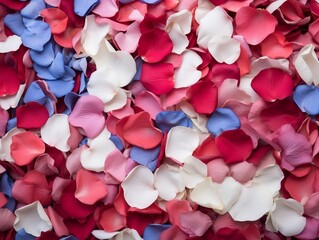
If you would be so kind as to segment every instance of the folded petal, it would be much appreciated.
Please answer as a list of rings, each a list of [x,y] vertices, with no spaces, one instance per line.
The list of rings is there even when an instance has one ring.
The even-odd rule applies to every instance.
[[[178,127],[173,127],[169,132],[167,138],[165,153],[167,157],[171,158],[181,163],[184,163],[187,157],[190,157],[199,144],[199,137],[197,133],[193,130],[189,128],[180,126],[176,126]]]
[[[157,114],[156,117],[155,122],[156,120],[156,125],[163,133],[169,131],[172,127],[177,126],[191,127],[192,126],[192,122],[191,121],[184,112],[183,112],[179,110],[177,111],[163,111]]]
[[[40,12],[46,7],[45,2],[42,0],[32,0],[34,1],[30,1],[30,3],[25,7],[21,10],[21,14],[24,18],[35,19],[40,16]]]
[[[208,49],[211,54],[216,61],[220,63],[224,62],[228,64],[232,64],[239,58],[241,50],[240,47],[240,43],[235,39],[228,36],[221,35],[217,35],[212,38],[208,43]]]
[[[223,131],[232,130],[236,129],[240,127],[240,120],[232,110],[228,108],[217,108],[210,117],[207,123],[207,128],[211,134],[212,133],[215,137],[216,136],[220,135]]]
[[[24,206],[20,208],[15,211],[16,218],[14,224],[14,228],[17,232],[21,229],[23,229],[28,233],[36,237],[40,236],[42,231],[43,232],[49,231],[53,228],[51,222],[42,206],[39,201],[34,202],[34,203]]]
[[[29,48],[37,51],[41,51],[43,50],[43,46],[50,40],[51,36],[50,26],[45,22],[37,20],[30,20],[29,25],[22,33],[21,37],[23,45]]]
[[[147,168],[143,166],[137,166],[131,171],[121,185],[124,191],[124,197],[126,201],[131,207],[135,207],[140,209],[144,209],[150,206],[157,198],[159,193],[154,187],[154,176],[152,172]]]
[[[11,155],[11,151],[12,137],[20,133],[26,132],[24,129],[14,128],[12,129],[6,133],[6,135],[1,139],[0,144],[0,159],[3,160],[10,162],[14,162],[14,160]]]
[[[105,161],[104,169],[105,175],[105,180],[107,184],[120,184],[125,179],[126,173],[126,168],[127,158],[125,158],[121,152],[117,149],[115,149],[108,155]]]
[[[4,109],[4,110],[8,110],[10,108],[15,108],[18,104],[20,99],[23,94],[25,88],[25,84],[21,84],[18,89],[17,93],[13,95],[2,97],[0,99],[0,107]]]
[[[65,152],[69,151],[70,148],[67,142],[71,134],[70,133],[70,129],[68,120],[68,116],[63,114],[54,114],[53,116],[49,118],[45,125],[41,128],[41,137],[42,139],[45,143],[58,149]]]

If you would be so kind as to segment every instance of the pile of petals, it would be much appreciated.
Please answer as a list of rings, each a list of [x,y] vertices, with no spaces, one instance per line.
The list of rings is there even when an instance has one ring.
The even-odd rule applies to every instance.
[[[132,240],[250,240],[319,239],[319,2],[315,0],[50,0],[0,0],[0,239],[55,240],[97,239]]]

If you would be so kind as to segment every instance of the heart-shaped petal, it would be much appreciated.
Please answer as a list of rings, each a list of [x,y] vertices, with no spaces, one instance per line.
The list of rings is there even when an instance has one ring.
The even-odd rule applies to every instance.
[[[25,104],[27,105],[23,105],[17,108],[16,112],[17,122],[17,127],[27,129],[40,128],[45,124],[49,117],[49,115],[48,111],[46,107],[36,102],[29,102]]]

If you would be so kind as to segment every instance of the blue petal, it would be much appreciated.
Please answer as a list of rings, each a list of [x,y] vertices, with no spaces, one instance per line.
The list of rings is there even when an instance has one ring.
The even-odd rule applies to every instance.
[[[79,95],[73,92],[69,92],[66,96],[65,95],[64,102],[67,107],[68,108],[64,111],[64,115],[65,114],[69,115],[73,109],[76,103],[80,97]]]
[[[65,73],[65,69],[64,58],[62,54],[61,53],[57,53],[54,60],[49,68],[50,73],[57,79],[62,78]]]
[[[71,68],[69,66],[65,65],[64,68],[65,72],[64,76],[62,76],[61,80],[67,81],[72,80],[75,76],[76,75],[75,71]]]
[[[43,51],[39,52],[32,49],[30,51],[30,56],[34,63],[35,63],[40,66],[45,67],[49,66],[52,62],[54,59],[54,54],[53,47],[51,42],[49,42],[44,45]]]
[[[75,69],[77,70],[85,73],[87,70],[87,62],[86,58],[81,58],[79,59],[75,59],[72,61],[72,65],[71,66]]]
[[[141,0],[141,2],[148,4],[156,4],[160,2],[162,0]]]
[[[45,104],[46,109],[47,108],[49,115],[50,116],[52,116],[55,112],[55,105],[56,105],[54,101],[49,98],[48,98]]]
[[[74,81],[69,81],[57,80],[55,81],[47,81],[47,83],[51,92],[58,98],[65,96],[67,93],[71,92],[74,86]]]
[[[36,82],[32,82],[29,86],[27,90],[23,99],[24,102],[27,103],[33,101],[40,103],[42,105],[46,104],[48,98],[42,90],[41,88]]]
[[[150,149],[143,149],[139,147],[135,146],[133,146],[130,152],[130,155],[131,159],[140,164],[147,167],[152,171],[153,171],[156,169],[157,161],[157,157],[159,156],[160,150],[160,146]]]
[[[120,0],[120,3],[125,4],[130,3],[136,0]]]
[[[223,131],[236,129],[240,127],[240,121],[239,119],[231,109],[225,108],[217,108],[214,112],[209,119],[207,123],[207,127],[210,133],[211,133],[215,136],[217,136],[223,132]]]
[[[70,235],[65,237],[60,238],[60,240],[80,240],[72,235]]]
[[[8,197],[12,197],[12,191],[13,183],[14,183],[12,178],[9,176],[7,172],[5,172],[0,175],[0,192],[1,192]]]
[[[88,141],[88,140],[87,136],[86,138],[83,138],[81,142],[80,141],[79,146],[86,145],[87,145]]]
[[[136,68],[137,70],[135,76],[134,75],[133,80],[140,80],[141,76],[141,74],[143,61],[140,57],[136,59]]]
[[[21,10],[21,14],[22,16],[27,18],[34,19],[40,16],[41,9],[42,10],[46,8],[46,6],[43,0],[32,0],[28,5]]]
[[[39,78],[46,80],[56,80],[56,78],[50,73],[52,72],[50,72],[48,67],[44,67],[39,65],[35,63],[34,62],[33,67],[37,74]]]
[[[118,136],[111,134],[110,140],[112,141],[117,148],[121,151],[124,149],[124,146],[121,140]]]
[[[146,240],[159,240],[160,238],[161,233],[166,230],[172,226],[169,224],[149,224],[145,229],[143,235],[143,239]]]
[[[184,112],[177,110],[179,111],[164,111],[157,114],[156,119],[156,126],[163,132],[168,132],[172,127],[179,126],[192,127],[192,123],[191,121]]]
[[[15,34],[19,36],[21,36],[23,32],[26,28],[23,22],[22,17],[19,13],[15,13],[13,14],[9,14],[5,16],[4,21],[5,25]]]
[[[293,95],[293,98],[295,102],[301,110],[301,111],[305,112],[310,115],[318,115],[319,113],[319,103],[318,105],[319,97],[319,88],[313,85],[300,85],[298,86],[297,86]]]
[[[27,233],[26,232],[24,229],[20,229],[19,232],[18,230],[15,236],[15,239],[13,240],[34,240],[37,238]]]
[[[7,202],[3,207],[8,209],[12,212],[14,212],[16,208],[16,201],[13,197],[9,197],[8,199],[7,197]]]
[[[16,127],[17,121],[16,117],[14,118],[9,119],[7,123],[6,130],[7,132]]]
[[[48,24],[42,21],[36,20],[32,20],[26,27],[28,28],[26,29],[22,32],[21,37],[23,44],[27,47],[37,51],[43,51],[43,46],[50,40],[51,36],[51,32],[50,28]]]
[[[92,9],[100,3],[100,0],[74,0],[74,12],[79,16],[83,17],[87,15]]]
[[[80,87],[79,92],[81,93],[85,91],[86,91],[87,87],[87,85],[89,78],[85,77],[85,74],[83,73],[81,74],[80,83]]]

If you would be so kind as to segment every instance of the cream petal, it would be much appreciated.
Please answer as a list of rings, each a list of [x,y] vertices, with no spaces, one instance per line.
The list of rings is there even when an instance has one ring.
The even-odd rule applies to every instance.
[[[17,107],[17,106],[24,91],[26,85],[25,84],[21,84],[18,91],[15,95],[2,97],[0,99],[0,107],[4,109],[4,110],[8,110],[9,108],[13,108]]]
[[[173,48],[172,53],[180,54],[185,51],[185,50],[189,43],[189,41],[188,39],[182,31],[182,30],[179,25],[175,23],[176,24],[173,24],[169,32],[168,31],[169,36],[173,43]]]
[[[10,147],[12,143],[12,137],[17,134],[24,132],[26,131],[23,129],[18,128],[14,128],[7,132],[6,135],[1,139],[0,140],[0,159],[3,160],[14,163],[14,161],[11,155],[11,151]]]
[[[1,42],[0,43],[0,53],[5,53],[18,50],[22,43],[21,39],[20,37],[16,35],[11,35],[13,36],[9,36],[5,41]]]
[[[203,181],[207,176],[208,171],[207,169],[207,165],[198,159],[192,156],[189,157],[185,159],[183,167],[181,167],[181,175],[186,187],[189,188],[193,188],[199,183]]]
[[[235,39],[228,36],[220,35],[213,37],[208,43],[208,49],[211,54],[214,58],[214,59],[220,63],[224,63],[231,64],[235,62],[238,58],[240,54],[240,43],[236,40]]]

